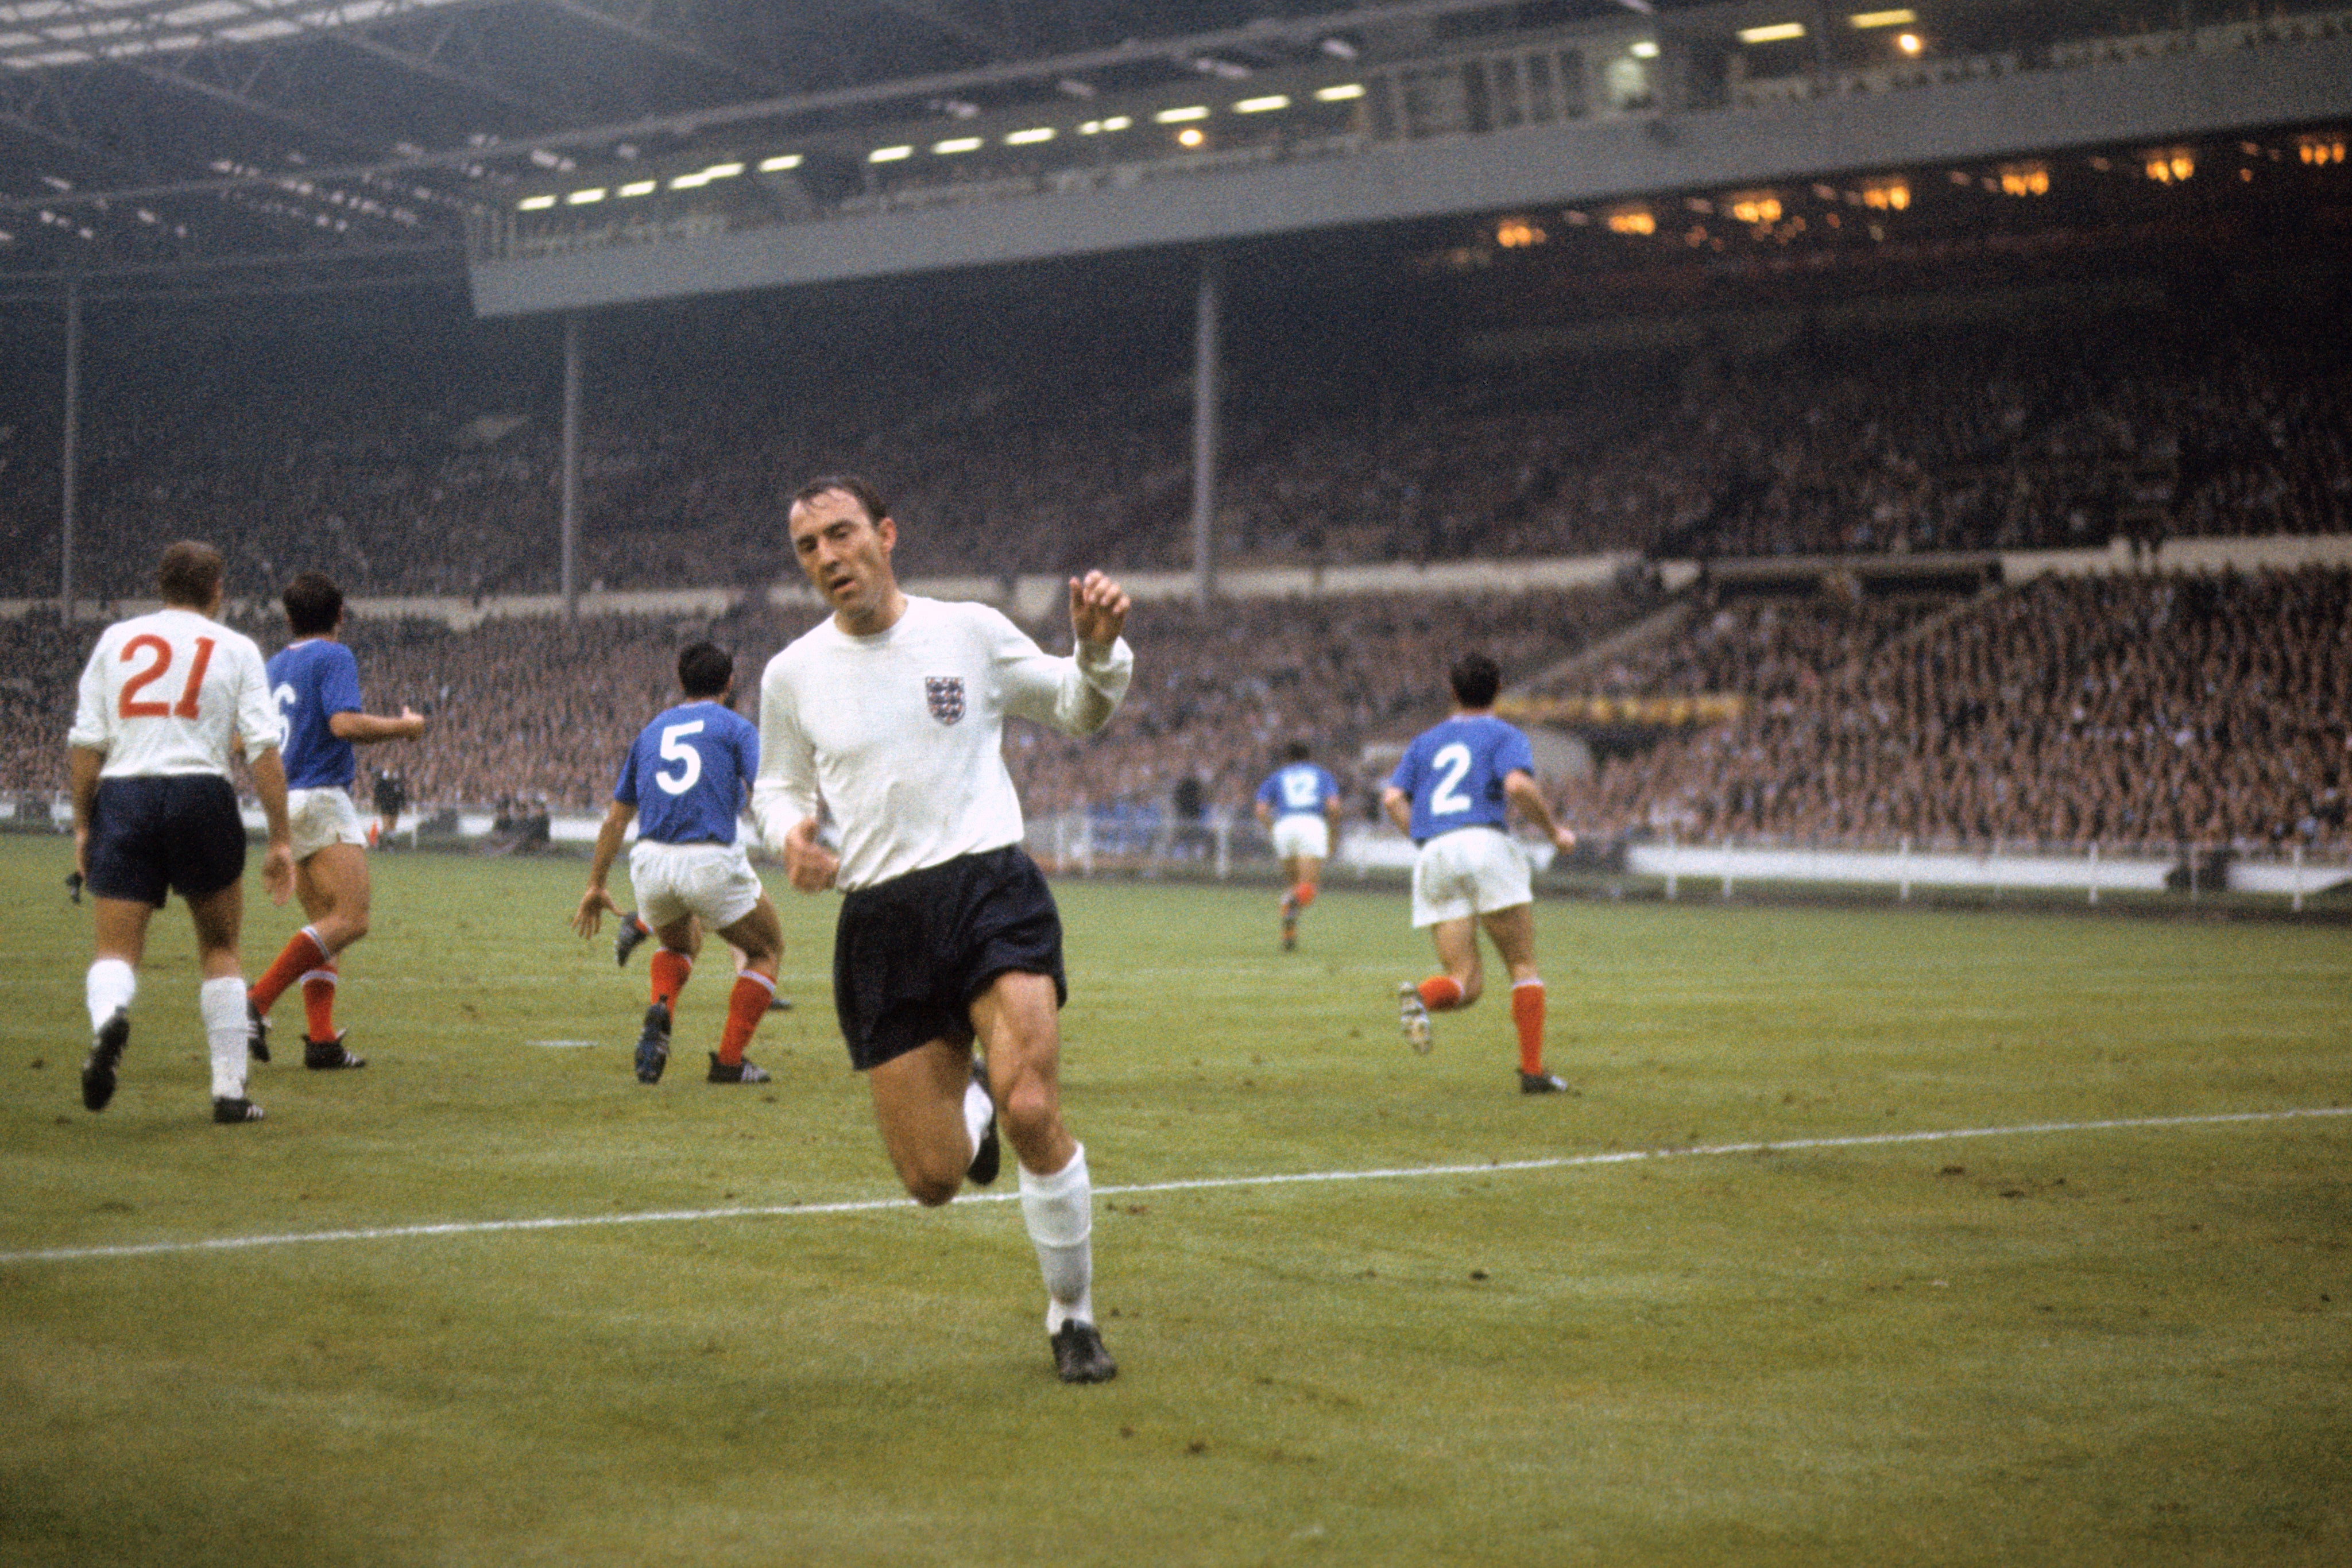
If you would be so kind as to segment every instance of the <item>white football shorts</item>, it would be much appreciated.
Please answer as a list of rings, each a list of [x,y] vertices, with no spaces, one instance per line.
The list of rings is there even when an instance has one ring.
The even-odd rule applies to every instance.
[[[1279,858],[1304,856],[1328,861],[1329,854],[1329,836],[1327,820],[1320,814],[1294,813],[1277,818],[1271,830],[1273,852]]]
[[[307,860],[321,849],[339,843],[365,848],[367,840],[362,820],[346,789],[332,787],[313,787],[289,789],[288,801],[291,852],[297,863]]]
[[[639,839],[630,855],[630,879],[640,918],[650,927],[665,926],[690,914],[699,917],[706,927],[714,932],[729,927],[753,910],[764,891],[741,842],[727,845],[701,842],[674,845]]]
[[[1507,834],[1487,826],[1458,829],[1429,840],[1419,851],[1412,873],[1412,925],[1419,929],[1442,922],[1512,908],[1532,902],[1531,872],[1528,857]]]

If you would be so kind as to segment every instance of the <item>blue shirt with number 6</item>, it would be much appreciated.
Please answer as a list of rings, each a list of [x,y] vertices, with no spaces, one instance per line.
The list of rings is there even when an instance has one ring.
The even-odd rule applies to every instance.
[[[1504,781],[1512,771],[1534,772],[1532,746],[1525,733],[1489,714],[1454,716],[1421,734],[1411,745],[1390,779],[1391,786],[1410,795],[1412,805],[1410,835],[1416,844],[1447,832],[1473,825],[1502,829],[1507,818]]]
[[[639,837],[658,842],[732,844],[737,841],[739,818],[761,760],[757,727],[718,702],[699,699],[668,709],[653,720],[634,742],[615,786],[614,799],[638,810]]]

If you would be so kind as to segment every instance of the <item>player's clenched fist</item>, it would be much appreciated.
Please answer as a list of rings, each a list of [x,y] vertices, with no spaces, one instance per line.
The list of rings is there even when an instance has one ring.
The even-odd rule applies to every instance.
[[[1115,581],[1098,570],[1070,580],[1070,612],[1074,632],[1078,641],[1106,647],[1118,639],[1131,604],[1129,597]]]

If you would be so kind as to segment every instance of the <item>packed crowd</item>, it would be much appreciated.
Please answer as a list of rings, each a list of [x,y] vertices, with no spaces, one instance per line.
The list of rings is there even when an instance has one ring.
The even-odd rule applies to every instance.
[[[1793,841],[1943,844],[2181,845],[2275,851],[2294,843],[2335,853],[2352,846],[2352,570],[2311,569],[2252,577],[2161,575],[2036,579],[1922,622],[1862,662],[1822,660],[1810,681],[1755,687],[1756,704],[1740,722],[1667,740],[1643,756],[1614,758],[1561,792],[1571,820],[1591,830],[1710,838],[1760,835]],[[1853,608],[1828,604],[1808,612],[1829,626],[1853,619]]]
[[[1228,566],[1584,555],[1611,550],[1703,558],[2103,546],[2111,538],[2352,531],[2352,370],[2330,342],[2285,337],[2121,340],[2111,325],[2070,329],[1791,345],[1757,358],[1702,350],[1484,365],[1455,354],[1368,390],[1356,379],[1288,366],[1229,388],[1218,534]],[[880,481],[909,530],[907,571],[991,574],[1185,566],[1192,552],[1189,395],[1181,381],[1035,356],[949,372],[915,393],[893,377],[798,387],[717,365],[677,395],[688,368],[608,369],[584,421],[578,580],[616,588],[764,584],[786,566],[777,532],[779,489],[819,471],[857,470]],[[494,408],[410,407],[309,386],[281,386],[239,402],[157,399],[91,411],[82,462],[81,580],[97,594],[130,594],[163,542],[190,533],[223,540],[236,578],[269,580],[314,564],[362,594],[488,595],[551,590],[558,576],[560,430],[543,391]],[[0,504],[0,596],[44,594],[57,582],[53,491],[22,451],[9,455],[29,480]]]
[[[1251,794],[1286,743],[1302,738],[1343,779],[1351,814],[1368,820],[1392,747],[1444,712],[1444,667],[1466,642],[1484,645],[1526,694],[1738,695],[1746,711],[1733,722],[1670,730],[1651,748],[1610,747],[1591,778],[1548,779],[1568,821],[1596,840],[1634,834],[1969,845],[2182,843],[2352,849],[2352,570],[2311,569],[2249,577],[2159,574],[2035,580],[1957,602],[1835,597],[1696,606],[1669,635],[1598,663],[1576,655],[1658,607],[1639,590],[1612,588],[1482,599],[1389,596],[1138,605],[1128,633],[1139,650],[1138,680],[1116,724],[1085,743],[1014,720],[1007,757],[1033,816],[1086,808],[1245,815]],[[426,622],[355,622],[351,632],[373,709],[414,706],[435,717],[426,740],[370,753],[365,761],[399,771],[413,803],[568,812],[601,810],[620,756],[644,720],[674,700],[675,650],[707,635],[737,651],[743,712],[767,657],[820,613],[754,601],[725,619],[492,620],[463,633]],[[0,789],[46,798],[63,787],[65,716],[91,627],[69,638],[37,615],[0,623]],[[1034,628],[1047,648],[1067,648],[1064,624]],[[266,649],[284,641],[278,627],[252,624]]]
[[[1471,636],[1514,675],[1535,675],[1580,651],[1645,606],[1639,591],[1608,588],[1490,597],[1370,595],[1330,599],[1220,601],[1204,610],[1190,603],[1148,602],[1136,606],[1127,635],[1138,651],[1138,674],[1116,724],[1083,743],[1024,725],[1009,732],[1008,753],[1024,800],[1039,814],[1108,801],[1165,806],[1186,778],[1201,808],[1245,814],[1255,789],[1292,741],[1304,741],[1340,779],[1355,814],[1370,817],[1384,774],[1364,753],[1443,716],[1446,668]]]

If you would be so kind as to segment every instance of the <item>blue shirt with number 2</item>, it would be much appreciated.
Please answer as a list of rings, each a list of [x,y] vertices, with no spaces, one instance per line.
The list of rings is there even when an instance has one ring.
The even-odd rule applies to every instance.
[[[1416,844],[1461,828],[1475,826],[1504,827],[1507,816],[1504,782],[1511,771],[1534,772],[1531,743],[1523,732],[1489,714],[1452,717],[1423,733],[1410,746],[1389,780],[1391,786],[1411,795],[1411,836]]]
[[[719,703],[702,699],[667,709],[648,725],[633,744],[614,791],[614,800],[638,809],[640,837],[662,843],[735,843],[741,808],[759,768],[760,746],[757,727]]]

